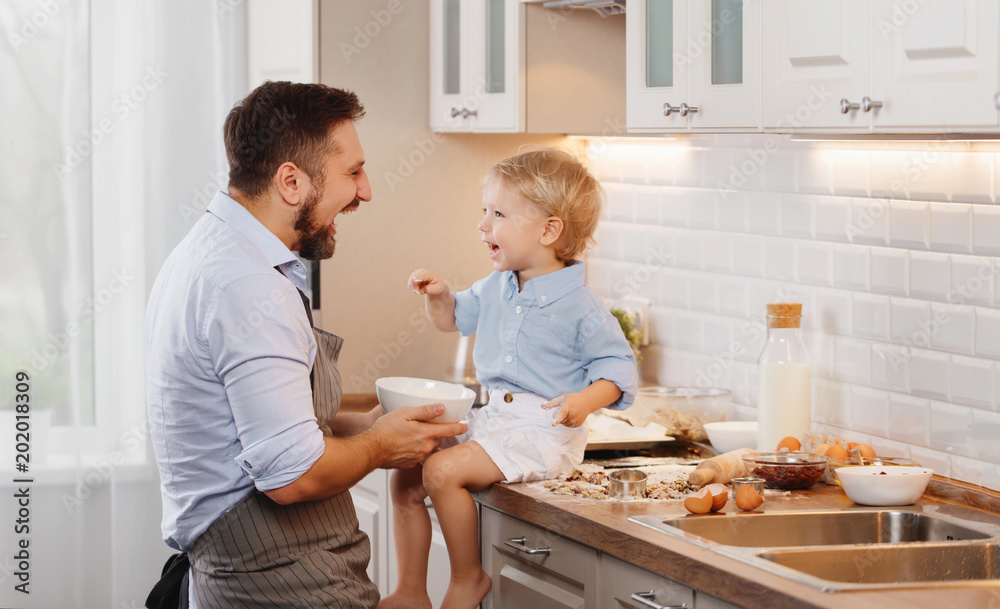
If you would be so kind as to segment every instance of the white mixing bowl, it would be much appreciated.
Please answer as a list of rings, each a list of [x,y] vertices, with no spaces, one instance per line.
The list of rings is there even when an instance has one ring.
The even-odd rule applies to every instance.
[[[407,377],[385,377],[376,380],[376,392],[379,402],[388,413],[401,407],[420,406],[436,403],[444,404],[445,412],[431,421],[437,423],[449,423],[461,421],[470,410],[476,394],[470,389],[462,385],[433,380]]]

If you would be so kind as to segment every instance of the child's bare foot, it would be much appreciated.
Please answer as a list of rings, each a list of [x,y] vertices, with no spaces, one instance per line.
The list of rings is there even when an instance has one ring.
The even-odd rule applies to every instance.
[[[422,597],[410,595],[405,595],[398,590],[387,596],[382,598],[376,609],[432,609],[432,604],[429,597],[425,593]]]
[[[484,570],[480,569],[478,575],[471,578],[459,580],[452,579],[441,605],[441,609],[475,609],[480,603],[489,591],[491,586],[491,579]]]

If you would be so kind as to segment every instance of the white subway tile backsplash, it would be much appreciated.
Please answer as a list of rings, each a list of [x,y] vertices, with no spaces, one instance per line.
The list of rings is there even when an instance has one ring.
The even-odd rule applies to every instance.
[[[796,257],[796,242],[774,238],[765,238],[764,244],[765,252],[765,265],[766,275],[769,279],[794,281],[796,277],[797,264]]]
[[[651,187],[649,197],[653,200],[657,200],[661,208],[661,222],[664,226],[683,227],[687,226],[688,207],[687,196],[690,189],[663,187]]]
[[[689,279],[689,298],[690,308],[693,310],[713,313],[717,311],[717,302],[716,281],[713,275],[702,274],[692,274]]]
[[[745,233],[748,229],[748,223],[747,212],[748,208],[747,195],[738,191],[737,193],[720,193],[717,199],[718,227],[720,231],[735,232]]]
[[[861,432],[883,437],[887,436],[889,417],[889,396],[888,392],[853,385],[851,389],[851,429]]]
[[[804,341],[808,350],[810,355],[811,365],[814,377],[833,380],[835,373],[835,346],[834,339],[829,335],[819,332],[811,332],[809,333],[804,333]]]
[[[606,198],[606,205],[604,211],[605,216],[608,220],[626,222],[634,222],[634,208],[635,190],[631,185],[619,183],[609,183],[604,186]]]
[[[970,256],[951,254],[952,284],[951,282],[950,300],[955,303],[962,304],[975,304],[989,306],[993,304],[996,280],[995,259],[978,256]]]
[[[866,342],[846,337],[837,337],[835,341],[835,379],[841,382],[863,385],[870,385],[871,361],[870,345]]]
[[[962,456],[969,456],[971,451],[970,441],[972,424],[972,409],[964,406],[957,406],[946,402],[932,401],[930,415],[930,448]]]
[[[838,195],[865,196],[870,195],[870,155],[868,151],[860,150],[846,150],[844,151],[828,152],[832,155],[833,169],[833,192]]]
[[[797,191],[798,161],[799,155],[794,151],[779,148],[767,156],[761,167],[762,176],[761,187],[766,190],[784,192],[793,192]],[[757,149],[761,152],[768,152],[763,149]]]
[[[949,170],[951,175],[950,188],[950,200],[954,202],[969,203],[992,203],[993,160],[993,154],[983,153],[962,153],[954,152],[948,155],[950,165]]]
[[[995,490],[1000,490],[1000,468],[997,464],[956,455],[951,457],[951,476],[981,486]]]
[[[851,333],[851,315],[852,307],[851,292],[843,290],[817,289],[816,294],[816,310],[811,314],[815,319],[813,327],[834,334],[847,335]],[[805,315],[811,315],[806,311]]]
[[[893,440],[921,446],[927,446],[929,439],[928,429],[929,425],[930,400],[894,393],[890,393],[889,398],[889,412],[888,437]]]
[[[973,252],[980,255],[995,256],[1000,255],[1000,207],[989,205],[973,205],[972,210],[973,238]]]
[[[900,345],[924,348],[930,347],[931,313],[930,304],[924,301],[904,298],[891,298],[891,330],[890,337],[892,342]]]
[[[931,303],[932,320],[931,337],[931,347],[937,350],[968,354],[974,354],[975,334],[975,308],[967,305],[956,305],[940,303]]]
[[[798,280],[804,283],[825,286],[831,285],[832,281],[833,259],[833,248],[828,244],[820,242],[798,241],[797,246]]]
[[[715,191],[707,189],[688,189],[686,197],[688,204],[688,223],[689,227],[699,229],[715,229],[717,225],[716,212],[718,197]]]
[[[780,197],[772,193],[748,192],[747,197],[750,211],[748,215],[748,231],[755,234],[779,236],[780,232]]]
[[[703,322],[701,316],[695,314],[682,311],[675,311],[674,322],[675,327],[674,332],[675,342],[675,346],[679,349],[696,352],[701,351],[703,344]]]
[[[909,273],[910,283],[910,295],[917,298],[946,301],[951,289],[951,272],[950,255],[944,253],[909,251],[910,265]]]
[[[787,194],[782,196],[780,201],[781,231],[783,237],[813,239],[815,232],[815,197],[811,195],[801,195]]]
[[[619,248],[621,260],[642,265],[647,262],[650,232],[641,226],[632,224],[630,225],[616,226],[618,234]]]
[[[972,448],[971,454],[974,458],[994,463],[1000,463],[1000,413],[981,411],[972,412],[973,423],[971,432]]]
[[[890,244],[894,247],[917,249],[927,249],[929,245],[929,204],[925,202],[896,200],[891,200],[889,204],[890,210]]]
[[[699,151],[702,157],[703,184],[706,188],[714,190],[738,191],[742,189],[737,184],[739,183],[735,174],[733,165],[734,153],[739,154],[743,151],[729,147],[710,146],[701,147]]]
[[[800,152],[798,171],[798,192],[827,195],[832,193],[832,161],[829,155],[805,153]]]
[[[890,218],[889,207],[884,201],[860,197],[853,197],[851,205],[851,218],[847,229],[849,238],[852,244],[889,245],[889,224]]]
[[[842,242],[848,242],[848,228],[851,223],[851,199],[847,197],[825,196],[818,196],[814,199],[815,219],[815,226],[814,233],[817,239],[829,241]]]
[[[1000,311],[976,306],[976,324],[975,355],[1000,359]]]
[[[719,314],[731,317],[746,318],[749,314],[747,303],[748,302],[746,282],[744,280],[736,278],[720,278],[717,283],[717,291]]]
[[[872,386],[891,391],[905,393],[909,392],[909,363],[911,355],[910,348],[904,346],[881,343],[874,343],[871,350],[872,374]]]
[[[638,186],[630,185],[629,187],[633,192],[633,201],[636,223],[647,226],[652,225],[661,225],[665,194],[671,191],[662,187],[652,186]],[[604,185],[606,192],[608,185]]]
[[[835,287],[868,290],[870,277],[870,255],[869,248],[838,244],[833,247],[833,282]]]
[[[871,273],[870,281],[872,291],[900,295],[906,295],[909,291],[909,259],[910,251],[880,247],[870,247]]]
[[[653,302],[659,302],[668,307],[679,309],[686,309],[690,307],[689,292],[690,275],[686,271],[668,268],[664,268],[659,273],[659,297]]]
[[[764,273],[764,239],[754,235],[738,235],[731,238],[733,261],[733,272],[738,275],[757,277],[762,277]]]
[[[654,305],[650,307],[650,334],[651,346],[644,349],[644,354],[648,355],[650,351],[655,351],[659,348],[667,348],[676,346],[675,328],[675,317],[676,311],[669,308]]]
[[[853,335],[857,337],[888,341],[890,328],[890,298],[886,296],[860,293],[854,293],[852,303]]]
[[[703,243],[703,266],[704,270],[728,273],[732,273],[732,260],[731,253],[732,242],[729,236],[724,234],[716,233],[705,236]]]
[[[729,320],[717,317],[707,318],[703,320],[703,351],[714,360],[724,359],[724,356],[728,353],[733,341],[732,325]]]
[[[675,266],[681,268],[696,269],[700,270],[703,266],[702,245],[703,238],[701,233],[690,231],[681,231],[676,234],[674,241],[674,254]]]
[[[822,425],[835,425],[846,428],[849,424],[848,418],[850,411],[850,393],[849,388],[837,382],[813,377],[812,416],[813,421]]]
[[[972,206],[967,204],[945,203],[930,203],[931,214],[930,235],[931,250],[967,254],[972,252]]]
[[[618,169],[619,179],[623,182],[634,184],[639,184],[648,183],[648,166],[651,161],[648,157],[648,147],[634,147],[619,155],[619,165]],[[664,164],[664,170],[669,171]]]
[[[951,386],[951,374],[950,355],[924,349],[911,349],[910,354],[910,388],[912,394],[940,400],[948,400]]]
[[[880,150],[871,152],[871,197],[877,199],[908,199],[906,176],[904,172],[906,159],[906,154],[898,151]]]
[[[950,477],[953,475],[951,471],[951,457],[948,453],[916,446],[911,446],[910,451],[910,458],[914,459],[920,466],[929,468],[933,470],[935,474],[946,477]]]
[[[684,386],[689,384],[690,362],[689,354],[673,349],[669,349],[660,360],[660,366],[658,370],[657,378],[662,379],[661,383],[668,386]]]
[[[996,364],[992,360],[954,355],[952,359],[952,401],[956,403],[971,406],[982,409],[992,410],[996,404]]]
[[[672,154],[658,162],[654,162],[653,156],[650,160],[649,180],[653,183],[657,183],[657,180],[664,180],[663,183],[672,183],[677,186],[698,187],[703,187],[703,167],[701,151],[697,149],[688,148],[682,150],[678,153]],[[672,177],[666,169],[667,163],[673,167]],[[664,182],[670,176],[671,182]],[[662,171],[664,176],[659,176]],[[710,187],[715,187],[714,183]]]
[[[949,169],[948,154],[934,150],[925,150],[910,153],[904,172],[907,176],[909,198],[913,200],[940,200],[943,194],[948,192],[949,184]]]
[[[907,458],[911,458],[911,445],[879,437],[873,436],[869,439],[869,443],[878,455],[893,456],[897,456]]]

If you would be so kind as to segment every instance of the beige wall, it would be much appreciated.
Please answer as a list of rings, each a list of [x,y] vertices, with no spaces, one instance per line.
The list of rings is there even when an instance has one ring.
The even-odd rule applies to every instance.
[[[322,326],[346,339],[340,362],[346,393],[373,392],[376,377],[397,375],[443,378],[457,345],[458,334],[441,334],[424,322],[422,299],[406,290],[406,279],[415,268],[426,267],[445,277],[453,287],[466,287],[492,269],[475,227],[481,215],[480,178],[492,164],[528,143],[568,146],[563,136],[431,134],[428,129],[428,3],[415,0],[401,0],[402,11],[394,16],[386,10],[390,0],[320,3],[320,82],[356,91],[368,111],[358,128],[366,153],[366,167],[373,190],[373,201],[352,216],[338,218],[338,247],[335,256],[322,264]]]

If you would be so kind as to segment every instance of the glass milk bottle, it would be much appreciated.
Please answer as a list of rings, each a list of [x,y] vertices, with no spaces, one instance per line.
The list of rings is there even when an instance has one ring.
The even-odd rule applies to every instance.
[[[789,436],[799,438],[811,430],[811,368],[809,355],[802,341],[800,325],[802,304],[796,303],[775,303],[767,305],[767,340],[758,360],[758,436],[757,449],[763,451],[774,451],[782,438]]]

